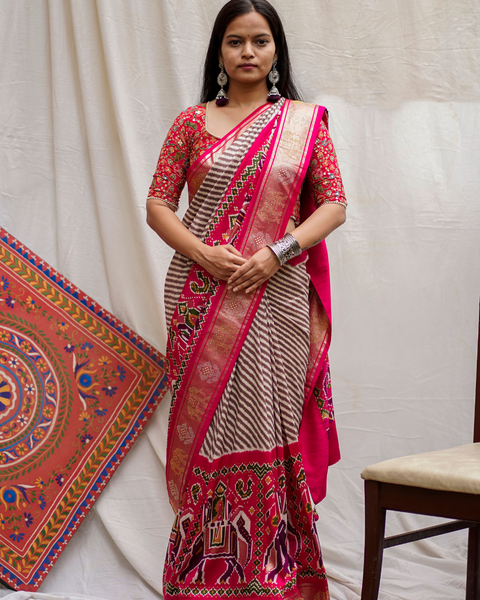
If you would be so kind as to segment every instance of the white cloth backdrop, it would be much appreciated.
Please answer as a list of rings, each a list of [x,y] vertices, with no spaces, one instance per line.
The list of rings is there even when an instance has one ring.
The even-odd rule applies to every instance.
[[[333,600],[358,600],[361,581],[363,542],[363,487],[359,472],[368,464],[391,457],[466,443],[471,440],[476,336],[480,279],[480,5],[478,0],[335,0],[273,0],[286,25],[297,79],[306,100],[327,105],[349,203],[347,223],[329,239],[333,285],[334,333],[331,357],[336,408],[343,458],[329,475],[329,495],[320,507],[319,529]],[[213,19],[224,0],[0,0],[0,220],[6,229],[153,344],[164,351],[163,282],[171,252],[145,225],[145,199],[165,133],[177,113],[198,101],[201,65]],[[173,516],[167,501],[164,474],[167,400],[136,444],[41,587],[41,594],[0,592],[12,600],[94,597],[109,600],[152,600],[160,598],[163,560]],[[386,551],[381,599],[463,598],[466,546],[466,532]],[[388,532],[431,523],[426,519],[401,514],[388,521]]]

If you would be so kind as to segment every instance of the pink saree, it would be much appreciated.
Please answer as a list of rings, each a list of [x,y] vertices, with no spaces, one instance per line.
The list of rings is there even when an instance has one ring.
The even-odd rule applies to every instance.
[[[165,293],[168,330],[167,355],[172,396],[167,447],[167,482],[170,500],[176,514],[165,563],[164,588],[165,598],[207,597],[284,598],[311,600],[328,599],[328,589],[315,524],[315,505],[325,494],[327,467],[339,458],[331,395],[327,353],[330,340],[330,296],[327,252],[323,242],[281,268],[270,281],[251,295],[230,291],[198,265],[178,253],[174,256],[167,277]],[[260,108],[203,154],[188,170],[187,177],[191,201],[183,223],[207,245],[231,243],[247,258],[284,234],[296,200],[301,192],[302,220],[316,209],[308,189],[302,187],[324,111],[322,107],[284,100]]]

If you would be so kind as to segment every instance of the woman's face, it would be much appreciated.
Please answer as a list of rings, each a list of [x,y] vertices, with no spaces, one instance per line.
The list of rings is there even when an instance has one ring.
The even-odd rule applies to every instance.
[[[268,21],[260,13],[252,11],[241,16],[230,22],[225,32],[222,43],[219,58],[224,65],[227,73],[231,80],[244,84],[254,84],[266,78],[272,67],[273,60],[277,58],[274,40]]]

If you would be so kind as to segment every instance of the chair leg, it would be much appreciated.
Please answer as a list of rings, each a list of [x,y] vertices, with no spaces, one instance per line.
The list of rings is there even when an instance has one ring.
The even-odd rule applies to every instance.
[[[377,600],[379,589],[383,554],[383,546],[385,530],[386,512],[380,505],[380,497],[381,483],[367,480],[365,483],[365,541],[363,578],[361,600]]]
[[[466,594],[466,600],[480,600],[480,524],[469,528],[468,541],[467,577]]]

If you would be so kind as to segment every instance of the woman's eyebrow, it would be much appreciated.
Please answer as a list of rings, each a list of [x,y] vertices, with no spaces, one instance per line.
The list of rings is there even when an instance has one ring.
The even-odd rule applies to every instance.
[[[272,36],[268,33],[261,33],[253,36],[251,37],[263,37],[267,36],[270,37]],[[244,37],[238,34],[230,34],[226,36],[226,38],[237,37],[235,38],[240,38]]]

